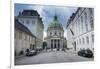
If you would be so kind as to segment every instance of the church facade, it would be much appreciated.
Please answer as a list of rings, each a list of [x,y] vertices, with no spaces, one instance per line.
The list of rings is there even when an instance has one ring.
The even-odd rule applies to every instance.
[[[47,48],[52,49],[63,49],[65,47],[66,39],[64,36],[64,33],[63,26],[60,24],[57,16],[54,16],[54,18],[52,22],[48,25],[47,34],[46,40],[47,44]]]
[[[77,51],[81,50],[82,49],[89,49],[93,51],[94,49],[94,9],[92,8],[81,8],[79,7],[76,12],[72,14],[72,15],[69,19],[67,23],[67,27],[66,28],[67,32],[66,36],[67,34],[67,46],[71,49]]]

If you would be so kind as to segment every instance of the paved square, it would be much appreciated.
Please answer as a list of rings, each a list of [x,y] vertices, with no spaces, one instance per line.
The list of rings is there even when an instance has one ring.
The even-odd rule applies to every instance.
[[[26,57],[17,58],[15,61],[15,65],[22,65],[35,64],[42,64],[51,63],[55,63],[68,62],[72,62],[85,61],[93,61],[93,58],[89,58],[81,57],[74,53],[70,51],[65,51],[67,52],[61,51],[46,51],[48,52],[43,52],[38,54],[35,56],[30,57],[24,56]]]

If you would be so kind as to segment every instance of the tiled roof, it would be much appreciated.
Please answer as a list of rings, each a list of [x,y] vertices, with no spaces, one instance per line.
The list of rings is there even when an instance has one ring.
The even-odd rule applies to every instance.
[[[28,28],[22,24],[16,19],[15,20],[15,28],[20,30],[34,37],[36,37],[36,36],[32,34]]]

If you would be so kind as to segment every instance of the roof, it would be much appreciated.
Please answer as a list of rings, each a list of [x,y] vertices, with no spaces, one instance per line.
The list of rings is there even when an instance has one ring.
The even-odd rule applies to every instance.
[[[73,20],[80,9],[80,6],[74,14],[73,12],[69,19],[67,23],[66,29],[68,27],[72,20]]]
[[[35,10],[31,10],[28,9],[24,10],[21,12],[18,13],[20,14],[16,17],[21,18],[34,18],[35,17],[39,20],[43,27],[44,28],[43,22],[41,16],[40,18],[40,14]]]
[[[19,12],[19,16],[40,16],[36,10],[24,10],[21,12]]]
[[[20,30],[36,38],[37,37],[33,35],[27,27],[22,24],[16,19],[15,20],[15,28]]]
[[[57,16],[54,16],[54,20],[48,25],[48,30],[51,29],[59,29],[63,30],[63,28],[61,24],[59,22]]]

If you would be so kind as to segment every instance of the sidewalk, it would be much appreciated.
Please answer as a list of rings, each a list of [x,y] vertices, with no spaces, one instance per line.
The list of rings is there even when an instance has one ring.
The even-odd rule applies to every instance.
[[[77,51],[70,50],[66,50],[66,52],[71,52],[69,53],[77,54]]]
[[[25,57],[25,54],[19,56],[15,56],[15,59],[19,59],[20,58]]]

